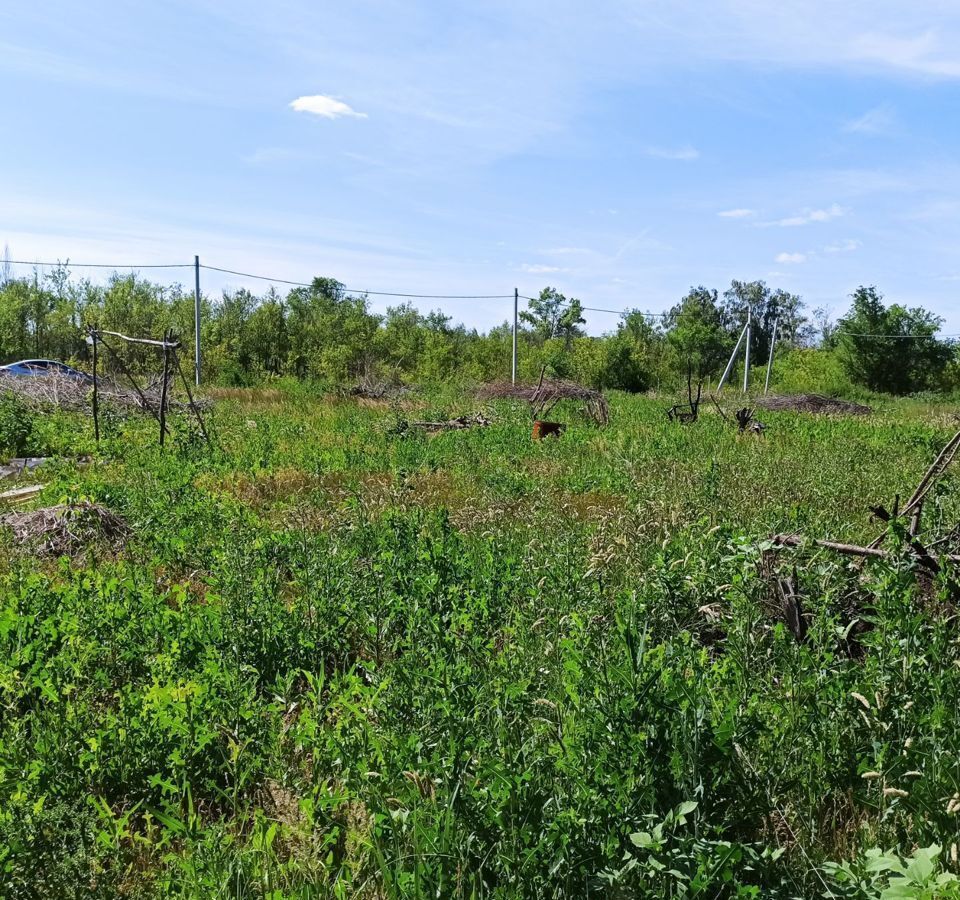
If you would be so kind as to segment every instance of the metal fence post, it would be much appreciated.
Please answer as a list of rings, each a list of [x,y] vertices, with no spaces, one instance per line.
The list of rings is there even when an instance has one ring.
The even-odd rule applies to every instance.
[[[196,254],[194,263],[195,273],[195,384],[199,387],[201,379],[201,303],[200,280],[200,265],[199,256]]]
[[[748,306],[748,315],[746,327],[745,362],[743,387],[743,391],[746,395],[749,389],[750,367],[750,357],[752,330],[752,311]]]
[[[774,351],[778,329],[778,319],[775,319],[773,325],[768,363],[766,374],[764,390],[764,395],[768,392],[774,355]]]
[[[514,298],[514,312],[512,336],[512,358],[511,383],[515,385],[517,377],[518,351],[518,289],[515,287]]]

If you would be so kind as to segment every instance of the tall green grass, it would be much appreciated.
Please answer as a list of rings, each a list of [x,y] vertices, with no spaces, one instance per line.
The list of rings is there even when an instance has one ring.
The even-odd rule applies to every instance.
[[[11,897],[789,897],[956,896],[958,820],[951,800],[960,789],[960,659],[951,586],[945,577],[921,589],[907,553],[862,565],[821,552],[771,551],[768,536],[781,530],[860,541],[877,533],[866,506],[908,494],[953,427],[944,411],[897,403],[863,420],[769,413],[766,437],[744,436],[712,414],[688,428],[669,424],[658,400],[614,395],[612,425],[600,431],[565,411],[572,424],[561,440],[532,443],[524,410],[500,405],[490,428],[430,436],[394,428],[397,418],[465,412],[473,402],[452,392],[418,400],[419,410],[364,405],[300,393],[222,399],[212,418],[217,449],[209,451],[184,429],[162,454],[150,423],[110,421],[97,466],[53,468],[41,502],[87,497],[126,515],[136,535],[118,555],[92,545],[73,560],[49,560],[5,541],[0,577],[0,894]],[[812,629],[801,645],[781,623],[773,581],[794,569]],[[960,519],[957,479],[947,476],[924,514],[928,526],[944,532]],[[64,449],[83,443],[86,425],[77,421],[59,433]]]

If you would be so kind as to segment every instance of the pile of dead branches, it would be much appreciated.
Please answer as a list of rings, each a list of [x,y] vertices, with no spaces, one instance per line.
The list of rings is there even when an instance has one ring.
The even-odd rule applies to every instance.
[[[372,400],[391,400],[399,398],[410,392],[410,388],[405,385],[394,382],[368,376],[363,378],[356,384],[345,390],[346,396]]]
[[[0,393],[12,394],[32,409],[40,411],[56,408],[73,411],[89,411],[91,404],[92,386],[77,379],[57,374],[25,377],[6,376],[0,378]],[[152,379],[141,391],[126,387],[114,379],[101,378],[98,385],[100,403],[121,412],[141,412],[153,415],[158,415],[161,401],[161,378]],[[187,409],[189,405],[167,398],[167,408]],[[210,403],[197,400],[202,408]]]
[[[493,423],[480,411],[471,415],[464,415],[444,421],[434,421],[412,422],[408,423],[409,427],[423,429],[429,432],[436,432],[448,430],[460,430],[478,427],[487,427]]]
[[[561,401],[568,400],[581,403],[583,412],[597,425],[604,426],[609,423],[609,406],[605,397],[601,392],[590,389],[572,381],[547,379],[541,376],[540,382],[536,385],[512,384],[508,382],[500,382],[484,385],[478,392],[478,397],[483,400],[516,399],[527,403],[535,420],[544,420]]]
[[[10,513],[0,516],[0,525],[11,529],[17,542],[29,545],[32,551],[39,554],[53,556],[72,555],[95,543],[117,553],[131,536],[131,530],[123,518],[105,507],[89,502],[81,502],[43,508],[31,511]]]
[[[803,394],[791,396],[774,396],[758,398],[754,404],[759,408],[772,411],[789,411],[806,412],[816,414],[833,414],[866,415],[872,412],[872,408],[849,401],[813,394]]]

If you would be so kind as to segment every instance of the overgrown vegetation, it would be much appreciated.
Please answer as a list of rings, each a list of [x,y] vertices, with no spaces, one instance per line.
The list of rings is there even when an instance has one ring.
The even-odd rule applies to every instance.
[[[94,466],[52,465],[37,506],[94,504],[125,523],[122,549],[97,536],[58,562],[5,533],[0,560],[0,884],[5,897],[800,897],[957,897],[960,784],[960,658],[951,575],[920,579],[907,546],[888,541],[889,558],[859,561],[822,551],[770,553],[773,533],[798,532],[863,543],[877,533],[866,507],[910,491],[956,427],[948,407],[887,400],[866,418],[765,412],[765,436],[741,435],[710,409],[685,429],[666,421],[665,401],[615,393],[604,430],[564,408],[570,426],[560,440],[533,443],[526,408],[512,400],[490,401],[488,427],[438,432],[392,428],[395,417],[440,422],[477,411],[476,400],[450,389],[387,400],[326,396],[301,388],[223,391],[210,417],[217,450],[190,439],[186,423],[174,422],[174,440],[159,452],[152,419],[109,418]],[[923,520],[945,534],[960,518],[960,483],[949,471],[928,501]],[[43,431],[51,452],[95,452],[89,422],[70,414]],[[809,627],[802,642],[787,629],[772,586],[794,568]]]
[[[860,288],[854,293],[852,311],[833,326],[821,309],[807,317],[800,297],[759,282],[734,281],[725,293],[697,286],[664,315],[652,316],[638,309],[627,310],[604,336],[584,334],[583,303],[547,287],[521,312],[520,379],[534,382],[545,365],[551,377],[574,380],[593,388],[642,392],[654,389],[674,390],[689,378],[716,382],[750,313],[754,366],[765,366],[775,329],[778,355],[775,385],[807,392],[851,394],[864,389],[902,394],[929,390],[954,391],[960,384],[955,344],[936,339],[941,320],[926,311],[884,304],[875,288]],[[334,278],[315,278],[310,287],[296,287],[282,295],[272,289],[260,297],[241,289],[216,300],[204,297],[202,338],[206,375],[223,386],[251,386],[283,376],[335,384],[371,379],[428,384],[499,381],[511,370],[511,328],[507,321],[485,333],[456,324],[440,310],[424,314],[407,303],[391,307],[383,314],[374,313],[366,296],[350,296]],[[47,356],[89,365],[86,326],[157,338],[171,327],[185,343],[185,355],[192,352],[193,296],[179,287],[166,288],[133,275],[115,275],[105,286],[73,279],[65,267],[46,275],[0,282],[0,361]],[[155,362],[148,347],[127,345],[119,351],[125,364],[142,371]],[[115,360],[102,360],[108,372]]]

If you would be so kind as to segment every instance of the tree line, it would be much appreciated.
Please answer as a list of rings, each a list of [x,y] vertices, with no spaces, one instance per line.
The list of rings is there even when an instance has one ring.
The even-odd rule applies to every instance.
[[[583,303],[547,286],[520,315],[520,378],[531,380],[545,367],[551,375],[575,379],[594,388],[633,391],[675,388],[679,381],[714,379],[723,369],[749,315],[752,323],[752,363],[765,366],[775,333],[777,350],[802,366],[841,371],[851,385],[898,394],[960,388],[957,344],[938,338],[943,320],[924,309],[886,303],[875,286],[856,289],[848,312],[833,323],[822,309],[807,313],[801,297],[758,281],[734,281],[725,291],[695,286],[666,313],[652,315],[638,309],[626,310],[614,328],[600,336],[586,335]],[[284,376],[343,384],[367,378],[420,382],[501,380],[509,376],[512,338],[509,321],[483,332],[458,324],[440,310],[424,313],[405,302],[375,313],[366,295],[350,295],[336,279],[318,277],[309,285],[281,293],[272,288],[259,296],[245,289],[202,298],[202,344],[205,379],[224,385],[249,385]],[[178,334],[192,355],[194,295],[180,286],[162,286],[134,274],[113,274],[104,285],[72,277],[65,266],[46,274],[18,278],[0,272],[0,360],[39,357],[88,364],[87,327],[93,326],[139,336],[160,336],[168,327]],[[145,371],[153,365],[149,348],[127,346],[119,349],[126,364]]]

